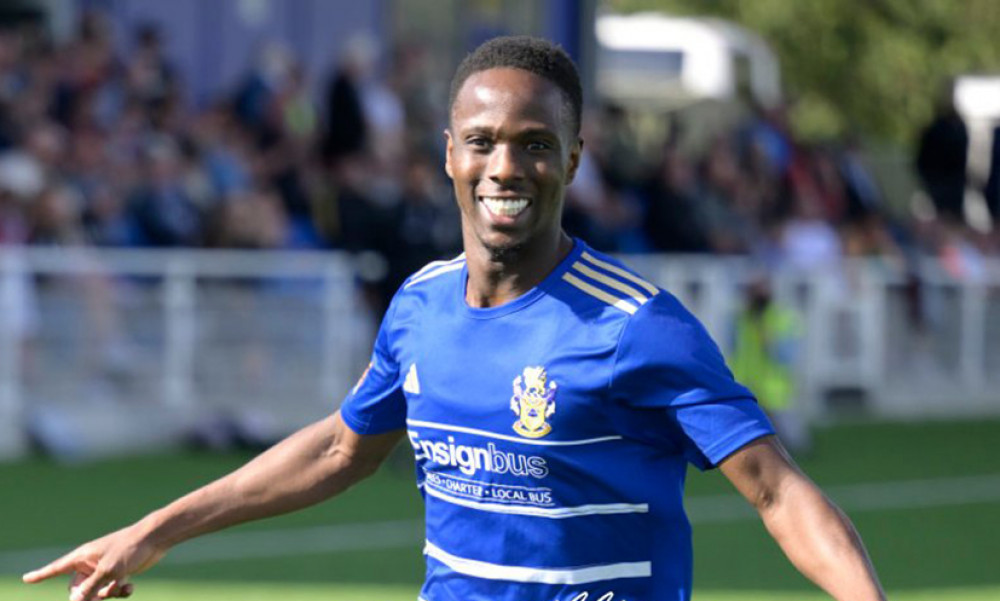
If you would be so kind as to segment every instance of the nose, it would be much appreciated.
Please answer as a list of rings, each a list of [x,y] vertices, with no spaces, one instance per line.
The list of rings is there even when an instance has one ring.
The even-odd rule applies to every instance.
[[[487,168],[487,175],[490,179],[499,184],[505,184],[509,182],[516,182],[524,177],[524,172],[515,148],[510,144],[497,144],[490,156]]]

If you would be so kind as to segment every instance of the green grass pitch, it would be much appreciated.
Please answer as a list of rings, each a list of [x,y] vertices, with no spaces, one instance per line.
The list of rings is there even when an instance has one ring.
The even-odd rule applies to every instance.
[[[877,492],[856,499],[843,492],[843,503],[864,537],[891,599],[902,601],[996,601],[1000,596],[1000,490],[992,490],[1000,475],[1000,421],[843,425],[818,432],[816,453],[800,463],[833,497],[855,485],[872,485]],[[243,463],[248,455],[179,454],[111,460],[65,468],[39,458],[0,466],[0,598],[4,601],[40,601],[66,598],[65,581],[30,587],[19,582],[18,572],[38,562],[31,555],[51,553],[123,525],[184,492]],[[294,546],[259,557],[218,557],[214,559],[165,562],[137,579],[137,601],[216,601],[220,599],[304,601],[415,601],[422,571],[418,530],[413,535],[370,548],[335,551],[295,550]],[[811,601],[825,598],[791,568],[756,520],[737,517],[695,523],[695,599],[730,601]],[[421,505],[404,460],[339,498],[298,514],[242,526],[234,532],[267,536],[274,532],[396,520],[409,525],[420,519]],[[691,472],[688,487],[689,505],[694,509],[705,499],[734,492],[719,474]],[[904,494],[907,481],[932,480],[942,483],[928,504],[919,495]],[[212,544],[212,536],[177,548],[176,559]]]

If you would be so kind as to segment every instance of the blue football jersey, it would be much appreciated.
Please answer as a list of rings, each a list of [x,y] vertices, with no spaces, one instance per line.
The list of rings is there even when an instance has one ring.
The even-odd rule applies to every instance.
[[[405,428],[416,459],[417,482],[426,503],[426,580],[419,597],[424,601],[662,601],[690,599],[692,564],[691,535],[682,500],[687,463],[707,470],[745,444],[773,431],[750,392],[735,381],[705,329],[674,297],[576,239],[573,250],[540,285],[517,299],[495,308],[472,308],[464,300],[467,272],[464,258],[431,264],[408,279],[393,300],[379,332],[370,368],[340,408],[346,424],[361,435]]]

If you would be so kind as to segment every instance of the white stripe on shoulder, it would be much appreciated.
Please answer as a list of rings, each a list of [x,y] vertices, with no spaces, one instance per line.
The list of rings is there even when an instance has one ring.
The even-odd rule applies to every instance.
[[[651,298],[638,290],[616,278],[611,277],[607,275],[597,271],[578,261],[571,267],[578,272],[609,287],[629,295],[633,299],[638,302],[640,306]]]
[[[527,583],[537,583],[559,585],[575,585],[622,578],[651,577],[651,562],[630,562],[571,568],[539,568],[502,565],[455,556],[441,549],[429,541],[425,542],[424,554],[439,561],[455,572],[479,578]]]
[[[445,273],[461,269],[465,263],[464,253],[461,257],[445,262],[440,262],[436,265],[433,263],[416,273],[403,288],[408,288],[413,285],[436,277]]]
[[[626,300],[614,296],[584,281],[568,272],[563,274],[562,279],[586,293],[606,303],[631,315],[636,313],[638,307]]]
[[[407,419],[406,424],[412,426],[425,427],[434,429],[472,434],[489,438],[539,446],[578,446],[619,440],[623,438],[618,435],[576,440],[561,441],[520,438],[478,429],[426,421]]]
[[[585,251],[581,253],[581,258],[595,265],[626,279],[643,288],[651,295],[656,296],[660,291],[657,287],[629,271],[607,262],[600,260]]]
[[[571,507],[549,508],[519,505],[510,505],[477,501],[451,495],[431,484],[427,484],[423,487],[426,493],[448,503],[481,511],[504,514],[529,516],[553,519],[559,519],[595,515],[627,514],[638,513],[648,513],[648,505],[619,503],[613,504],[594,504]]]
[[[464,252],[451,259],[439,260],[433,261],[422,267],[412,275],[414,276],[418,276],[434,268],[464,260],[466,256]]]

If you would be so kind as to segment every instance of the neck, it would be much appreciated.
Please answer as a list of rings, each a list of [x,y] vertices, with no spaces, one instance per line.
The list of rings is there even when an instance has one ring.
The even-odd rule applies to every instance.
[[[483,308],[500,306],[521,296],[542,282],[568,254],[573,246],[573,241],[561,230],[553,240],[543,240],[502,253],[493,252],[480,244],[466,244],[468,279],[466,287],[466,302],[470,307]]]

